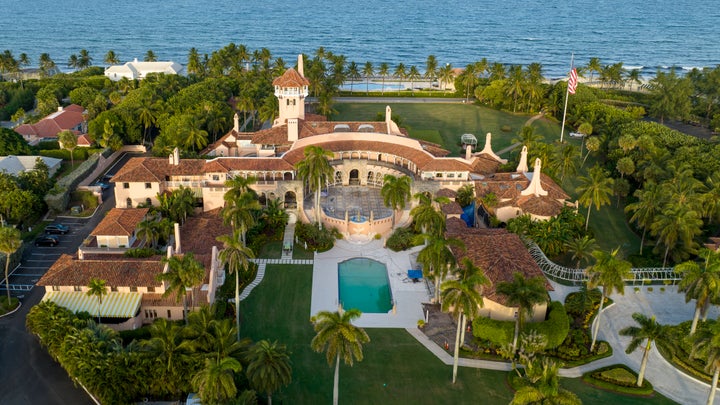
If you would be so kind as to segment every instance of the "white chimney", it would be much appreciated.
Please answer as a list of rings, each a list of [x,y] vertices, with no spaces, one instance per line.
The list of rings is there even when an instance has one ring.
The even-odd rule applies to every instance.
[[[234,118],[234,126],[233,128],[235,132],[239,132],[240,128],[239,123],[239,117],[237,113],[235,113]]]
[[[218,254],[218,250],[217,246],[213,246],[211,256],[211,264],[209,277],[208,294],[207,296],[209,304],[215,301],[215,295],[217,287],[220,283],[219,265]]]
[[[299,54],[298,57],[297,62],[298,70],[297,70],[300,75],[300,76],[304,77],[304,73],[303,58],[302,54]]]
[[[392,121],[392,114],[390,106],[386,106],[386,115],[385,120],[387,128],[387,133],[390,134],[392,133],[391,129],[392,127],[391,125]]]
[[[466,146],[465,160],[469,160],[468,161],[472,159],[472,145],[466,145]]]
[[[179,165],[180,161],[179,150],[180,149],[176,147],[173,151],[173,165]]]
[[[179,223],[175,222],[174,225],[175,246],[175,251],[176,249],[177,254],[181,254],[181,247],[180,232],[180,228]]]
[[[58,112],[61,112],[65,109],[61,106],[59,106],[57,109]]]
[[[529,171],[527,163],[527,155],[528,153],[527,146],[523,145],[521,152],[520,160],[516,170],[516,172],[520,172],[522,173],[527,172]]]
[[[537,197],[540,196],[547,196],[548,192],[542,188],[541,181],[541,160],[538,158],[536,158],[534,166],[534,170],[532,176],[530,184],[526,189],[521,192],[521,196],[525,196],[533,194]]]
[[[288,141],[296,141],[298,140],[299,132],[299,122],[298,118],[288,118]]]
[[[481,154],[486,154],[492,157],[496,160],[503,164],[507,163],[507,160],[501,158],[493,152],[491,144],[491,133],[488,132],[486,135],[486,140],[485,145],[483,149],[480,153]]]

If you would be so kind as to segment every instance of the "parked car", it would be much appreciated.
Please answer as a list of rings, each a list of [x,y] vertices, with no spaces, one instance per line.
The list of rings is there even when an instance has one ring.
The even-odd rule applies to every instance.
[[[71,229],[67,226],[62,224],[50,224],[45,227],[45,233],[50,234],[67,234],[70,230]]]
[[[95,183],[95,186],[99,186],[101,189],[102,190],[106,190],[110,188],[110,184],[106,182],[102,181],[98,181],[100,182]]]
[[[51,247],[55,246],[59,244],[59,239],[57,236],[49,235],[44,235],[35,239],[35,243],[34,241],[35,246],[51,246]]]
[[[585,135],[583,133],[575,132],[570,132],[569,135],[570,137],[575,138],[583,138]]]

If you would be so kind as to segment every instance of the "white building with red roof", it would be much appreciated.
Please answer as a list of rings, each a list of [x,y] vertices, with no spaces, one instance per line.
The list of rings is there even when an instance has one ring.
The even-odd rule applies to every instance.
[[[59,107],[57,111],[45,117],[34,124],[22,124],[13,129],[24,137],[29,144],[34,145],[41,141],[48,140],[56,140],[59,133],[63,131],[68,130],[77,135],[87,134],[87,119],[85,109],[81,106],[76,104],[72,104],[66,107]]]

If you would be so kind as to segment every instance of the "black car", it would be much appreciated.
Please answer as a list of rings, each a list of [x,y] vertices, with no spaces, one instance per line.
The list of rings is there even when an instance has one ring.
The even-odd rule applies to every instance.
[[[61,224],[50,224],[45,227],[45,233],[50,234],[67,234],[70,230],[68,226]]]
[[[35,246],[51,246],[51,247],[55,246],[59,244],[59,239],[57,236],[49,235],[44,235],[35,239],[35,243],[34,241]]]

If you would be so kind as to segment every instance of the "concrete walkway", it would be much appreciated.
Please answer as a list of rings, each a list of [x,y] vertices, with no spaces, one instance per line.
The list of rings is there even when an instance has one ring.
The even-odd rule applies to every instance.
[[[282,247],[283,245],[281,260],[289,260],[293,258],[294,235],[295,227],[295,222],[291,223],[288,223],[285,228]],[[288,246],[288,245],[292,247],[288,250],[283,247]]]
[[[613,349],[613,355],[578,367],[564,369],[560,369],[559,376],[573,378],[579,377],[586,372],[614,364],[625,364],[637,372],[640,368],[643,350],[640,348],[628,355],[625,350],[630,341],[629,337],[620,336],[618,332],[625,327],[635,325],[632,314],[638,312],[651,316],[655,315],[660,324],[675,324],[691,319],[694,311],[694,302],[685,303],[684,294],[678,293],[676,286],[664,286],[664,291],[660,291],[661,286],[653,286],[650,292],[647,287],[641,287],[637,293],[632,286],[626,286],[625,295],[613,294],[610,298],[615,302],[603,310],[602,314],[598,317],[600,324],[599,340],[606,340]],[[653,385],[657,392],[681,404],[701,404],[707,401],[710,385],[695,379],[678,370],[664,359],[653,344],[645,376]],[[407,328],[407,332],[445,364],[452,365],[453,361],[452,354],[441,348],[417,328]],[[459,366],[505,371],[511,370],[510,363],[460,358]],[[579,288],[566,286],[550,281],[555,290],[550,293],[551,299],[563,302],[567,295]],[[707,318],[717,318],[720,313],[720,308],[713,306]],[[713,403],[720,405],[720,396]]]

